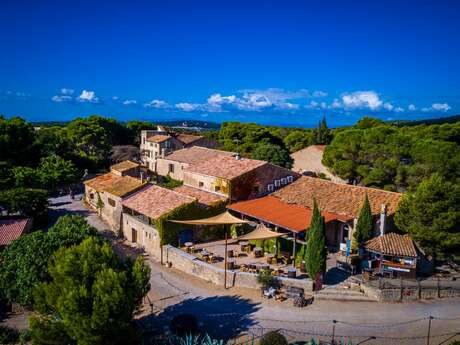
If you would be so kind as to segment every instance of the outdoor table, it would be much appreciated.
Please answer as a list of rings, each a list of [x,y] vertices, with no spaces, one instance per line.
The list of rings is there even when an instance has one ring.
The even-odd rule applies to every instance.
[[[242,252],[249,252],[250,250],[250,245],[248,241],[242,241],[238,244],[240,244],[240,248]]]
[[[296,269],[291,267],[291,269],[290,267],[287,271],[287,274],[288,278],[296,278]]]
[[[226,268],[230,270],[233,270],[235,267],[235,259],[228,259],[227,262],[227,266]]]
[[[200,254],[203,259],[207,259],[209,257],[210,253],[205,250],[202,250],[200,253]]]
[[[255,247],[253,250],[254,254],[254,258],[255,257],[257,258],[262,257],[262,248],[258,247]]]
[[[189,252],[191,251],[191,247],[193,246],[193,242],[185,242],[184,244],[186,248],[186,251]]]
[[[268,253],[266,254],[267,262],[268,264],[272,263],[272,259],[274,258],[274,254]]]
[[[256,266],[256,269],[261,270],[265,269],[269,269],[269,265],[264,263],[258,263],[254,266]]]

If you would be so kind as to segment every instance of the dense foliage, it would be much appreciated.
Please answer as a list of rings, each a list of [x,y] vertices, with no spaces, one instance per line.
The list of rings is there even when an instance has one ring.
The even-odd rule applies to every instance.
[[[406,127],[398,127],[382,124],[381,121],[367,118],[362,120],[353,128],[343,130],[336,133],[331,143],[327,147],[322,161],[342,178],[369,186],[381,187],[390,190],[414,190],[422,180],[428,178],[434,173],[438,173],[452,181],[458,181],[460,177],[460,123],[439,125]]]
[[[288,342],[285,336],[280,333],[276,331],[270,331],[262,336],[259,343],[261,345],[288,345]]]
[[[404,195],[399,205],[398,211],[395,216],[395,222],[399,229],[410,234],[424,249],[429,254],[439,258],[453,255],[460,256],[460,185],[449,181],[438,174],[435,174],[420,184],[415,192]]]
[[[51,281],[42,283],[35,290],[35,307],[40,314],[31,318],[31,334],[34,344],[47,344],[51,342],[61,344],[98,345],[96,344],[136,344],[136,335],[133,320],[134,313],[139,307],[143,298],[149,289],[150,269],[144,263],[141,257],[133,262],[129,260],[123,261],[113,252],[111,245],[98,238],[92,237],[85,240],[80,245],[67,248],[63,247],[54,254],[50,261],[48,270]]]
[[[287,150],[277,145],[271,144],[261,144],[256,147],[252,154],[252,159],[264,160],[276,165],[288,168],[291,168],[293,164],[293,160],[290,156]]]
[[[17,188],[0,191],[0,207],[5,210],[9,214],[18,214],[22,216],[34,218],[35,224],[41,224],[46,220],[48,201],[48,195],[46,191],[41,189],[25,188]]]
[[[47,232],[39,231],[24,235],[11,243],[1,254],[2,265],[0,267],[0,289],[3,296],[11,302],[15,302],[24,305],[32,305],[33,301],[33,296],[32,292],[35,286],[48,278],[47,263],[49,259],[59,247],[68,247],[79,243],[86,238],[97,234],[96,230],[88,224],[84,218],[80,216],[62,216],[58,220]]]
[[[315,279],[317,275],[326,272],[326,266],[327,252],[326,243],[326,234],[325,221],[319,209],[315,199],[314,201],[314,207],[310,226],[307,232],[308,237],[307,242],[305,260],[306,258],[306,267],[310,278]]]
[[[353,234],[354,245],[355,249],[359,244],[360,245],[369,240],[373,237],[373,218],[369,201],[367,193],[366,194],[365,199],[359,214],[357,224],[355,230]]]

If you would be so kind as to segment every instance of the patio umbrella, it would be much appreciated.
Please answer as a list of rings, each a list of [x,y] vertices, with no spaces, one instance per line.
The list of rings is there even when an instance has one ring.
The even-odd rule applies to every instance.
[[[244,235],[238,237],[238,240],[243,240],[247,241],[252,240],[262,240],[275,238],[280,237],[286,235],[286,234],[273,231],[268,228],[263,224],[258,224],[256,228],[256,229],[251,232]]]
[[[249,221],[243,220],[234,216],[227,211],[215,216],[207,218],[194,220],[170,220],[171,222],[184,224],[195,225],[224,225],[243,224],[252,223]]]

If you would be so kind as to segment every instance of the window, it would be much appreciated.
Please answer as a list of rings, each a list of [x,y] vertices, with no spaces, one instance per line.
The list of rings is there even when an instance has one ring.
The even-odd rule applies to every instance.
[[[116,203],[115,200],[114,200],[110,198],[108,198],[108,202],[110,206],[115,207],[116,207]]]
[[[288,183],[292,183],[293,181],[293,176],[287,176],[287,181]]]
[[[274,190],[274,185],[273,184],[269,184],[267,187],[268,192],[273,192]]]
[[[221,190],[220,186],[215,186],[214,188],[215,192],[219,192]]]
[[[200,181],[199,183],[199,187],[203,187],[204,185],[204,183]]]
[[[169,173],[174,173],[174,164],[171,164],[170,162],[169,166],[169,170],[168,168]]]
[[[254,186],[253,189],[254,192],[257,193],[259,192],[259,186]]]
[[[284,185],[288,184],[287,183],[287,179],[286,178],[282,178],[281,180],[281,184]]]
[[[145,144],[145,136],[143,139],[143,144]]]
[[[94,193],[90,193],[89,196],[91,200],[94,200]]]
[[[274,183],[275,188],[276,187],[280,187],[281,183],[281,181],[279,180],[275,180]]]

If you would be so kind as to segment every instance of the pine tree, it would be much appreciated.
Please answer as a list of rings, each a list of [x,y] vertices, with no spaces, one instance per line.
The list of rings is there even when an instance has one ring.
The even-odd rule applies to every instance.
[[[325,115],[319,123],[318,122],[318,127],[314,129],[313,136],[314,145],[315,144],[321,144],[325,145],[329,144],[331,137],[330,131],[327,125]]]
[[[306,249],[307,251],[305,256],[308,273],[311,278],[314,279],[318,273],[324,273],[326,269],[327,250],[326,245],[326,232],[324,218],[321,214],[316,202],[314,199],[314,206],[312,218],[308,234],[307,246]]]
[[[355,246],[363,243],[371,239],[373,235],[373,219],[370,205],[367,193],[366,193],[364,202],[359,214],[359,215],[355,231],[353,236],[355,241]]]

